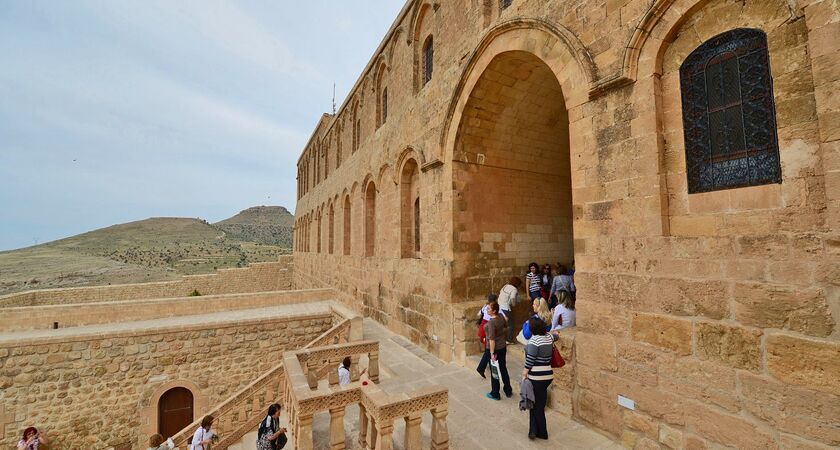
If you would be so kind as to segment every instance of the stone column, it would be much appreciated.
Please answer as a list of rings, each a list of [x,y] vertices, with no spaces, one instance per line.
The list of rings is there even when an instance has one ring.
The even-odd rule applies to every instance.
[[[344,422],[345,414],[345,406],[330,409],[330,450],[344,450],[346,446],[346,442]]]
[[[369,361],[368,374],[370,379],[374,384],[379,382],[379,351],[375,351],[369,353]]]
[[[314,362],[307,362],[307,381],[310,389],[317,389],[318,385],[318,380],[317,373]]]
[[[445,407],[433,408],[431,412],[433,419],[431,429],[431,450],[448,450],[449,439],[448,430],[446,419],[448,414],[448,409]]]
[[[390,421],[380,421],[376,423],[376,441],[375,450],[392,450],[393,444],[393,439],[392,435],[393,431],[393,423]]]
[[[359,403],[359,435],[358,442],[362,448],[366,448],[367,442],[366,444],[367,429],[368,425],[366,407],[361,403]]]
[[[298,416],[297,425],[297,433],[295,434],[295,438],[297,446],[296,450],[314,450],[313,442],[312,429],[313,416],[310,414],[308,415],[302,415]]]
[[[405,423],[405,435],[404,450],[421,450],[421,422],[422,418],[420,414],[414,414],[404,417]]]
[[[359,364],[360,359],[359,355],[351,355],[351,364],[350,373],[351,381],[354,382],[358,381],[360,377]]]
[[[339,383],[338,374],[338,368],[341,361],[337,361],[336,359],[332,359],[329,363],[328,374],[329,386],[335,386]]]
[[[376,420],[368,410],[367,414],[368,430],[366,446],[365,448],[369,450],[374,450],[376,446],[377,438],[377,427]]]

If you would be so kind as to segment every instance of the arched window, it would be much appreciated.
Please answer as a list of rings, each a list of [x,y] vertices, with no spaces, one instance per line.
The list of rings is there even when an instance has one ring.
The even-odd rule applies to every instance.
[[[328,253],[333,255],[334,249],[334,206],[335,205],[331,204],[329,209],[328,218],[328,224],[329,228],[328,233]]]
[[[507,8],[507,7],[511,6],[512,2],[512,0],[501,0],[499,1],[500,9],[503,10]]]
[[[434,53],[434,49],[433,38],[430,34],[425,41],[423,47],[423,75],[422,79],[423,81],[423,85],[427,84],[432,78],[433,71]]]
[[[351,239],[352,234],[351,221],[351,214],[352,212],[351,207],[350,196],[346,195],[344,202],[344,206],[343,231],[343,255],[351,255]]]
[[[361,130],[360,119],[356,119],[354,127],[356,139],[355,137],[355,150],[359,150],[358,149],[360,145],[361,135],[360,136]]]
[[[365,190],[365,256],[373,256],[375,252],[376,226],[376,187],[373,181],[370,181]]]
[[[316,224],[317,228],[316,237],[317,237],[316,246],[316,253],[321,253],[322,229],[322,218],[321,211],[319,211],[317,216],[317,220]]]
[[[388,112],[388,91],[386,86],[382,91],[381,105],[382,111],[382,118],[381,122],[384,124],[387,120]]]
[[[419,237],[418,235],[419,231],[418,223],[419,219],[419,172],[417,162],[413,159],[409,159],[403,166],[400,178],[400,220],[401,242],[401,257],[406,258],[412,258],[417,256]]]
[[[782,182],[774,103],[766,36],[763,31],[755,29],[736,29],[718,35],[703,43],[689,55],[680,67],[680,79],[688,188],[688,193],[695,193]]]
[[[175,387],[165,392],[160,398],[158,404],[158,433],[164,436],[173,436],[193,422],[193,413],[194,401],[192,392],[188,389],[184,387]]]

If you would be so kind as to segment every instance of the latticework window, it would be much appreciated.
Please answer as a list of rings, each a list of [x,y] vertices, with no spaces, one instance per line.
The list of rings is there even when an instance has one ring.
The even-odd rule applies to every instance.
[[[433,64],[434,48],[433,39],[430,35],[426,40],[423,47],[423,83],[424,85],[429,82],[432,78],[433,70]]]
[[[775,111],[766,36],[760,29],[736,29],[716,36],[702,44],[687,57],[680,68],[680,77],[688,186],[688,193],[695,193],[781,182],[781,172],[776,127]]]

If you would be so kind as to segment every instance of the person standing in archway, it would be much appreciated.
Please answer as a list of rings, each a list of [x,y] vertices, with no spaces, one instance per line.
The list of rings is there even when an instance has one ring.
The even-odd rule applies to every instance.
[[[499,303],[493,302],[488,305],[487,310],[490,316],[490,320],[485,324],[486,332],[487,346],[491,360],[497,362],[499,367],[499,378],[491,376],[491,391],[485,395],[489,398],[495,400],[501,400],[500,389],[500,384],[503,383],[505,395],[509,398],[512,396],[512,389],[506,363],[506,333],[507,321],[499,312]]]
[[[541,297],[542,282],[541,275],[539,272],[539,265],[535,262],[531,262],[528,267],[528,272],[526,275],[526,284],[530,299],[533,300]]]

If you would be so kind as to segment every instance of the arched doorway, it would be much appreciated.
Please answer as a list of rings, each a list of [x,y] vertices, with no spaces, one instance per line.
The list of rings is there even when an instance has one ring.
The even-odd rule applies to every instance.
[[[165,437],[171,437],[193,422],[194,403],[193,394],[189,389],[182,387],[175,387],[165,392],[160,398],[158,404],[158,433]]]
[[[574,258],[569,118],[561,86],[554,72],[543,60],[529,52],[516,50],[498,53],[484,69],[470,93],[458,125],[453,154],[453,183],[455,191],[454,231],[455,271],[452,295],[463,300],[475,300],[499,289],[512,276],[523,276],[529,262],[570,264]],[[521,324],[528,315],[529,302],[523,301],[515,312],[515,323]]]

